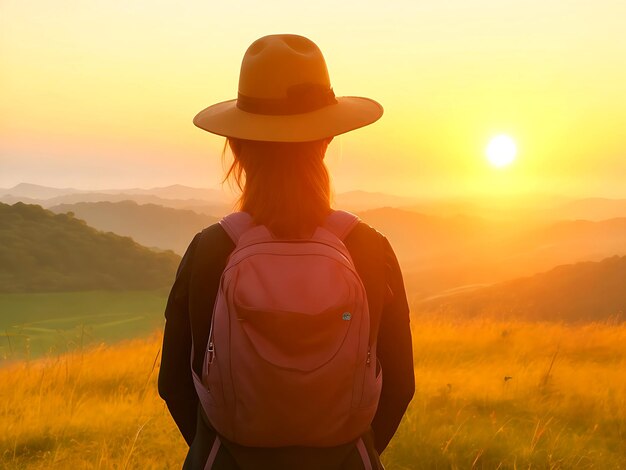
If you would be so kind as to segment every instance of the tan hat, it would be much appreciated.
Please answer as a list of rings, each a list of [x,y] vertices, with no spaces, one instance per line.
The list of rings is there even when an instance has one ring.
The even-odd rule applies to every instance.
[[[240,73],[238,98],[212,105],[196,115],[193,121],[196,126],[209,132],[224,136],[250,140],[286,142],[301,142],[317,140],[341,134],[373,123],[383,115],[383,108],[377,101],[362,97],[336,97],[331,87],[325,60],[320,50],[311,40],[297,35],[281,34],[265,36],[253,42],[244,55]]]

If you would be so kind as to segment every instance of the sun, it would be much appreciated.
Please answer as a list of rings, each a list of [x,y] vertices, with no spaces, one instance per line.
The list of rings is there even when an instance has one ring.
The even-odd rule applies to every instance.
[[[494,166],[500,168],[508,165],[514,161],[517,153],[517,148],[514,140],[507,135],[501,134],[503,135],[498,135],[491,138],[486,148],[486,155],[489,162]]]

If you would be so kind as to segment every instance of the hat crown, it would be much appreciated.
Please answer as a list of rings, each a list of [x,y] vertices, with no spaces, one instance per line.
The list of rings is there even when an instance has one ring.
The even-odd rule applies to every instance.
[[[368,98],[355,96],[336,97],[331,87],[325,60],[319,48],[310,40],[302,36],[291,34],[267,35],[253,42],[247,50],[242,60],[239,81],[239,92],[237,98],[214,104],[200,111],[194,118],[195,125],[209,132],[228,137],[248,140],[282,142],[306,142],[318,140],[341,134],[373,123],[383,115],[383,109],[380,104]]]
[[[320,50],[314,42],[302,36],[287,34],[265,36],[253,42],[247,50],[242,61],[239,82],[239,94],[251,97],[265,99],[285,99],[288,95],[288,91],[295,86],[308,85],[314,85],[321,88],[330,89],[330,81],[325,60]]]

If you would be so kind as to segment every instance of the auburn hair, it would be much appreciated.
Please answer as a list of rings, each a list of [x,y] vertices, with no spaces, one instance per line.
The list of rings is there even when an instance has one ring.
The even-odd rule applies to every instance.
[[[249,213],[255,223],[265,225],[275,236],[283,238],[302,238],[310,236],[316,227],[322,224],[324,219],[330,211],[331,190],[329,173],[324,162],[324,157],[330,139],[307,142],[269,142],[227,138],[223,154],[223,158],[229,146],[233,156],[233,161],[225,175],[223,182],[235,183],[241,193],[235,208]]]

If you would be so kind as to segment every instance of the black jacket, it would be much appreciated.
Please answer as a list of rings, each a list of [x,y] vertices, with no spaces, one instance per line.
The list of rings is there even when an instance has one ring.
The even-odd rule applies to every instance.
[[[208,455],[215,433],[201,412],[189,369],[191,350],[191,334],[194,342],[193,366],[199,376],[208,339],[209,325],[221,275],[234,244],[219,224],[214,224],[197,234],[190,244],[180,264],[169,296],[165,313],[166,320],[158,385],[160,395],[166,402],[172,416],[192,451],[187,460],[203,460],[197,454]],[[350,253],[367,292],[372,327],[378,336],[377,353],[383,372],[383,385],[379,405],[371,426],[372,434],[366,441],[381,454],[393,436],[414,393],[414,380],[411,335],[409,325],[409,310],[401,272],[395,255],[387,239],[362,221],[353,229],[344,242]],[[245,449],[232,445],[231,452],[241,454],[258,452],[267,454],[267,449]],[[285,454],[280,458],[293,453],[292,449],[271,449],[272,455]],[[314,449],[323,460],[324,449]],[[262,456],[256,455],[257,462]],[[326,454],[332,454],[331,448]]]

